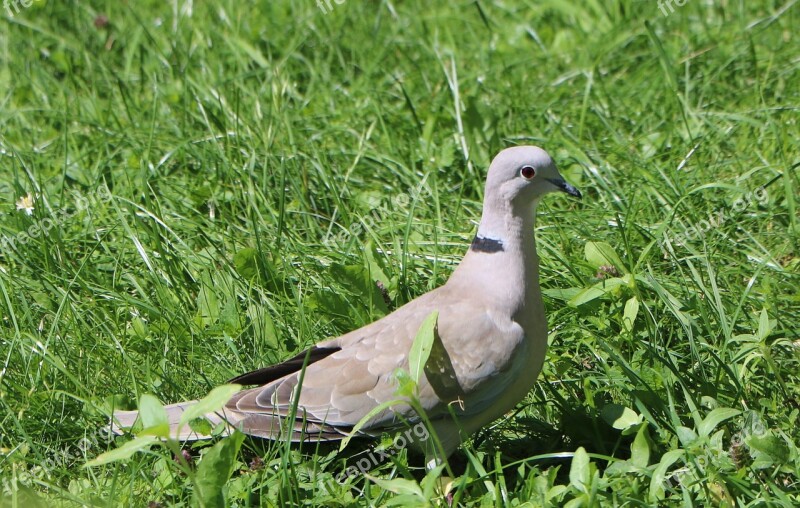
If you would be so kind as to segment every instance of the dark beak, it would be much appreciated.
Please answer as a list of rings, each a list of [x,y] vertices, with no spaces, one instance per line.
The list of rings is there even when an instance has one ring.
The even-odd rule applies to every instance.
[[[560,190],[566,193],[579,199],[583,198],[580,191],[573,186],[562,179],[552,179],[545,179],[552,184]]]

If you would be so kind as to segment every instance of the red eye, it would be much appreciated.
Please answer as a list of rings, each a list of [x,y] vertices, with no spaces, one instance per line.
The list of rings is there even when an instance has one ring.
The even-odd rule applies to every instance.
[[[531,166],[523,166],[520,171],[521,176],[526,179],[531,180],[529,179],[535,178],[534,177],[536,173],[535,169]]]

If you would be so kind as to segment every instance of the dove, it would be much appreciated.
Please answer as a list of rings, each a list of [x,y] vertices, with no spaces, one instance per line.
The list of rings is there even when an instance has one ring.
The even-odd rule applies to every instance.
[[[355,430],[368,436],[405,431],[406,440],[425,451],[428,461],[446,459],[469,436],[514,408],[533,387],[542,368],[547,346],[548,328],[540,288],[534,228],[537,203],[548,193],[560,191],[581,199],[581,193],[562,178],[548,152],[536,146],[520,146],[503,149],[491,162],[487,175],[481,219],[476,234],[465,256],[444,285],[420,296],[377,321],[336,338],[326,340],[284,362],[239,375],[228,382],[253,387],[237,392],[220,411],[205,416],[214,424],[222,422],[251,436],[298,441],[335,441],[347,438]],[[398,401],[398,369],[408,371],[410,350],[424,320],[438,312],[430,355],[417,382],[414,395],[426,418],[417,413],[408,399]],[[174,437],[181,440],[202,438],[188,426],[179,427],[180,416],[192,401],[166,406]],[[135,423],[136,411],[116,411],[112,428],[118,434]],[[423,421],[439,441],[433,447],[428,433],[407,430]]]

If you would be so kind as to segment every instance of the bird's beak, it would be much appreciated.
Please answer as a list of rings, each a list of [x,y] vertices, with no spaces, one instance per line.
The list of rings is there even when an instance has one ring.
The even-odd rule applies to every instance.
[[[555,178],[551,179],[545,179],[555,186],[555,187],[564,192],[579,199],[583,198],[580,191],[573,186],[562,179]]]

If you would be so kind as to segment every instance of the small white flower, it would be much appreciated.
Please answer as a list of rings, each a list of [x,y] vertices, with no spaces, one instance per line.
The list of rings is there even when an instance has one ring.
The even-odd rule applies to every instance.
[[[34,208],[34,202],[33,195],[29,193],[29,194],[25,196],[20,198],[16,203],[16,209],[25,211],[27,215],[32,215]]]

